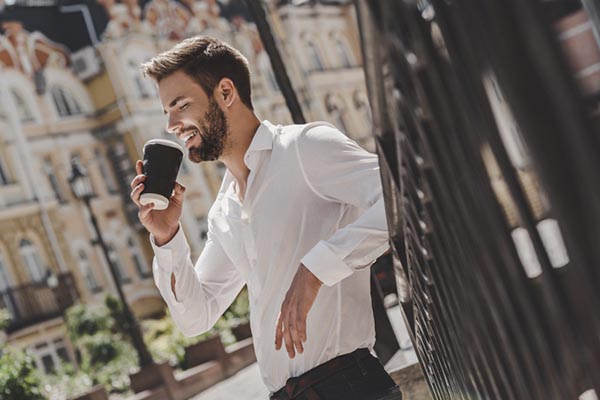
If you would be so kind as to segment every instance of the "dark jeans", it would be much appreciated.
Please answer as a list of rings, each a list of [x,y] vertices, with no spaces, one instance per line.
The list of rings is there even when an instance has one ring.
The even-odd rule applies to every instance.
[[[383,367],[379,360],[369,354],[360,358],[350,358],[344,355],[349,361],[337,366],[335,370],[328,370],[326,363],[311,370],[300,377],[291,379],[301,379],[306,375],[314,374],[316,372],[324,377],[302,390],[298,394],[291,397],[285,393],[285,388],[272,395],[270,399],[277,400],[401,400],[402,396],[400,390]]]

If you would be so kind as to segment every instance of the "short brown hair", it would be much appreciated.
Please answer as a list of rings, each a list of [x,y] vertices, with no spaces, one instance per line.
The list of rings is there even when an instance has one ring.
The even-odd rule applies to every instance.
[[[187,74],[201,86],[210,98],[215,88],[223,78],[231,79],[238,91],[242,102],[252,110],[250,75],[247,59],[237,50],[224,42],[208,36],[197,36],[183,40],[172,48],[156,56],[141,66],[143,74],[150,77],[158,82],[180,69]]]

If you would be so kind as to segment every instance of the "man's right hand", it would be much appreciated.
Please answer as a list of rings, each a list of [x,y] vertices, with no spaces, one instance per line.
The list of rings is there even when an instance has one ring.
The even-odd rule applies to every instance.
[[[146,178],[142,171],[143,162],[139,159],[136,163],[136,171],[137,175],[132,181],[130,185],[132,189],[130,196],[139,209],[138,216],[143,225],[154,237],[156,245],[161,246],[170,241],[178,231],[184,197],[185,187],[179,183],[176,184],[167,209],[163,210],[154,210],[154,204],[152,203],[145,205],[140,204],[140,197],[144,187],[144,182]]]

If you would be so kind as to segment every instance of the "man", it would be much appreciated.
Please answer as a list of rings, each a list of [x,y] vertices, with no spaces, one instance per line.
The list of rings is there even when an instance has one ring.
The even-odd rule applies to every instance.
[[[143,72],[157,82],[161,102],[168,117],[167,130],[183,141],[193,162],[220,160],[228,167],[219,192],[208,216],[208,238],[202,253],[193,267],[189,247],[179,224],[185,188],[177,182],[168,209],[159,211],[139,203],[144,184],[141,160],[135,165],[138,174],[132,182],[132,198],[139,208],[139,218],[150,233],[155,256],[153,266],[155,281],[177,324],[184,334],[192,336],[206,332],[230,305],[245,283],[248,287],[254,345],[263,379],[273,399],[401,399],[400,391],[371,352],[375,340],[369,281],[369,265],[388,249],[388,237],[377,158],[363,150],[331,125],[324,123],[287,126],[276,126],[267,121],[261,122],[253,112],[247,61],[238,51],[217,40],[205,36],[187,39],[143,65]]]

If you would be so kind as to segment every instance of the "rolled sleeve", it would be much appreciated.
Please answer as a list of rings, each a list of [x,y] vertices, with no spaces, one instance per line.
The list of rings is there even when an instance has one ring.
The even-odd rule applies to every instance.
[[[353,273],[353,269],[346,265],[344,261],[338,257],[338,255],[328,247],[325,241],[321,241],[302,258],[301,262],[324,284],[328,286],[331,286],[349,276]]]

